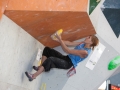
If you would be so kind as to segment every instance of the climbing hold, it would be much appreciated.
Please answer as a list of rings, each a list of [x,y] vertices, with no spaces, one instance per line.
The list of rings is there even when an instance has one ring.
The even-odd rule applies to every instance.
[[[108,70],[110,70],[114,69],[118,66],[120,65],[120,56],[116,56],[115,58],[111,60],[108,66]]]
[[[41,60],[39,60],[38,65],[39,67],[41,64]]]
[[[58,35],[62,34],[63,30],[64,29],[59,29],[59,30],[55,32],[55,33],[51,35],[51,37],[53,40],[57,40],[56,36],[54,35],[58,34]]]
[[[42,83],[41,88],[40,86],[40,90],[46,90],[46,83]]]
[[[89,15],[90,15],[99,3],[101,0],[90,0],[89,7]]]

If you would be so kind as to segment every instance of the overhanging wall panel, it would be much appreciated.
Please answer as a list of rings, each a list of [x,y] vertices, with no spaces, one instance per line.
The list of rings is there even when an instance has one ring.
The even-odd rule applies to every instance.
[[[39,41],[45,45],[46,46],[54,47],[58,45],[58,43],[52,40],[51,41],[50,35],[52,34],[59,29],[61,29],[61,27],[64,31],[62,35],[64,39],[73,41],[86,36],[89,35],[95,34],[95,31],[92,25],[86,12],[59,12],[51,11],[53,12],[45,11],[40,11],[42,12],[36,11],[6,11],[5,14],[15,22],[19,25],[25,30]]]
[[[89,0],[10,0],[7,10],[29,10],[44,11],[85,11],[87,10],[87,6],[86,8],[88,1]]]
[[[51,40],[50,36],[59,29],[63,29],[64,31],[62,35],[64,39],[72,41],[79,39],[86,36],[91,35],[96,33],[92,25],[86,10],[88,0],[49,0],[43,0],[45,1],[39,0],[30,0],[28,3],[27,0],[18,1],[20,0],[13,1],[15,0],[11,0],[6,11],[5,10],[5,15],[7,16],[20,26],[25,30],[31,35],[39,41],[46,46],[54,47],[59,45],[60,44],[56,42],[52,40]],[[38,8],[35,8],[39,6],[42,6]],[[61,8],[57,7],[60,6],[61,6]],[[44,7],[43,5],[44,2]],[[65,8],[64,6],[65,4]],[[75,5],[77,6],[74,6]]]

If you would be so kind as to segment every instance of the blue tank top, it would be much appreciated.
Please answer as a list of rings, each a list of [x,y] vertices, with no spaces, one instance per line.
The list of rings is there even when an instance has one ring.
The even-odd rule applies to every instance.
[[[71,60],[74,66],[75,67],[76,67],[78,63],[82,61],[86,58],[87,58],[91,51],[91,49],[85,48],[84,49],[85,44],[83,43],[79,45],[74,48],[74,49],[79,50],[85,50],[89,53],[88,54],[85,58],[81,58],[81,57],[77,55],[69,54],[68,56]]]

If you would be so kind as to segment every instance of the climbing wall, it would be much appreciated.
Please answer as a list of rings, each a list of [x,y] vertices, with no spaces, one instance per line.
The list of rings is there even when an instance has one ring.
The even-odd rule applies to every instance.
[[[32,65],[36,64],[37,66],[38,60],[37,62],[36,57],[39,47],[41,50],[45,47],[34,38],[25,31],[4,15],[3,16],[0,22],[0,57],[0,76],[1,74],[0,81],[0,90],[39,90],[40,86],[41,78],[43,76],[38,77],[37,80],[31,83],[29,82],[24,73],[26,71],[33,72],[32,69]]]
[[[101,0],[90,0],[89,3],[89,15],[90,15],[99,3]]]
[[[104,6],[105,1],[109,2],[110,1],[112,0],[106,0],[102,0],[98,6],[97,6],[93,12],[92,14],[91,12],[90,18],[93,24],[93,26],[94,26],[97,33],[98,35],[99,33],[99,36],[103,39],[118,52],[119,52],[119,56],[120,54],[120,47],[119,49],[120,43],[120,37],[117,38],[115,34],[113,28],[112,30],[111,26],[108,21],[106,17],[101,9],[102,7],[104,11],[104,9],[106,9]],[[120,67],[119,67],[112,76],[120,72]],[[114,7],[112,6],[115,4],[112,4],[108,6],[109,7],[109,6]],[[119,19],[115,19],[113,20],[114,23],[114,20],[116,21]],[[119,4],[119,3],[118,1],[117,3],[114,3],[117,4],[118,3]],[[109,8],[108,9],[109,11],[111,8]],[[93,90],[97,90],[97,86],[96,89]],[[113,11],[114,13],[115,8]],[[114,14],[113,17],[115,16]],[[110,3],[106,3],[108,4]],[[106,6],[108,5],[105,5]]]
[[[0,73],[1,75],[0,80],[0,84],[3,89],[4,90],[17,90],[21,89],[28,90],[40,90],[43,84],[45,88],[46,86],[46,90],[97,90],[97,89],[103,81],[107,79],[115,70],[111,71],[109,71],[107,70],[107,66],[110,60],[116,56],[118,54],[119,54],[114,48],[117,48],[120,44],[120,42],[117,42],[116,38],[114,38],[114,36],[115,35],[110,32],[108,33],[103,33],[99,30],[109,30],[109,28],[104,20],[104,18],[100,18],[99,27],[103,27],[98,29],[100,36],[98,36],[102,44],[107,47],[103,53],[101,57],[95,67],[92,71],[90,70],[86,67],[85,66],[89,58],[79,64],[77,68],[77,74],[69,78],[66,75],[67,70],[63,70],[53,69],[49,72],[44,73],[37,77],[34,81],[30,82],[28,80],[24,73],[26,71],[33,73],[35,72],[32,68],[33,65],[38,65],[38,61],[36,61],[36,57],[38,49],[39,47],[41,50],[45,47],[41,44],[26,32],[21,28],[15,24],[15,23],[5,16],[4,15],[2,19],[0,22],[0,54],[1,52],[0,61]],[[113,49],[113,46],[111,47],[110,45],[112,42],[110,43],[111,40],[118,45],[116,45]],[[66,54],[61,50],[60,46],[59,48],[54,48],[57,50],[64,54]],[[109,42],[103,41],[105,40],[101,39],[101,35],[106,41],[108,39]],[[113,38],[109,40],[109,36]],[[101,16],[103,15],[101,14],[100,14]],[[106,28],[104,27],[107,26]],[[103,23],[104,21],[104,25]],[[8,71],[9,69],[9,73]]]
[[[120,53],[120,47],[119,49],[120,44],[119,40],[120,42],[120,37],[117,38],[114,32],[106,18],[104,14],[101,9],[102,6],[103,8],[103,5],[105,1],[106,0],[102,0],[100,3],[95,9],[93,13],[91,13],[90,18],[93,25],[94,26],[97,33],[98,34],[99,34],[101,38],[105,40],[108,44],[112,46],[116,51]],[[116,18],[115,20],[117,20]]]
[[[29,89],[18,86],[10,84],[4,82],[0,82],[0,89],[3,90],[29,90]]]
[[[88,69],[86,66],[87,63],[90,57],[93,53],[91,53],[89,57],[83,61],[79,63],[76,69],[76,74],[73,76],[69,78],[68,78],[66,74],[67,72],[66,70],[62,70],[54,69],[52,70],[48,73],[44,73],[43,78],[40,80],[44,83],[46,83],[46,90],[97,90],[98,88],[102,83],[103,82],[110,76],[114,73],[116,69],[109,71],[108,68],[108,64],[112,58],[113,59],[116,56],[120,54],[113,48],[108,44],[98,35],[96,36],[99,38],[100,42],[104,47],[105,45],[105,49],[99,59],[93,70]],[[55,49],[59,51],[63,54],[67,54],[63,51],[62,51],[61,47],[56,47]],[[80,39],[79,41],[81,41]]]
[[[104,13],[105,16],[112,29],[116,36],[118,38],[120,34],[120,16],[119,18],[120,12],[120,1],[118,0],[106,0],[103,4],[101,8],[103,13]]]
[[[9,0],[0,0],[0,19],[1,19],[4,12],[7,6]]]
[[[50,36],[59,29],[63,29],[64,31],[62,35],[64,40],[65,39],[68,40],[73,41],[86,36],[95,34],[96,33],[92,25],[88,15],[87,12],[87,8],[88,0],[43,0],[21,0],[22,1],[16,0],[10,0],[7,9],[6,7],[5,15],[8,17],[21,27],[31,35],[39,41],[46,46],[54,47],[59,45],[59,43],[55,42],[52,40],[51,40]]]

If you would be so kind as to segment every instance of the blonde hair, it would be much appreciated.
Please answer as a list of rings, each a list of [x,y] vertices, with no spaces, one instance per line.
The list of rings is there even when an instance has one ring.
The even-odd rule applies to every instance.
[[[99,39],[94,35],[92,35],[92,41],[93,43],[91,45],[93,51],[96,45],[97,46],[99,43]]]

